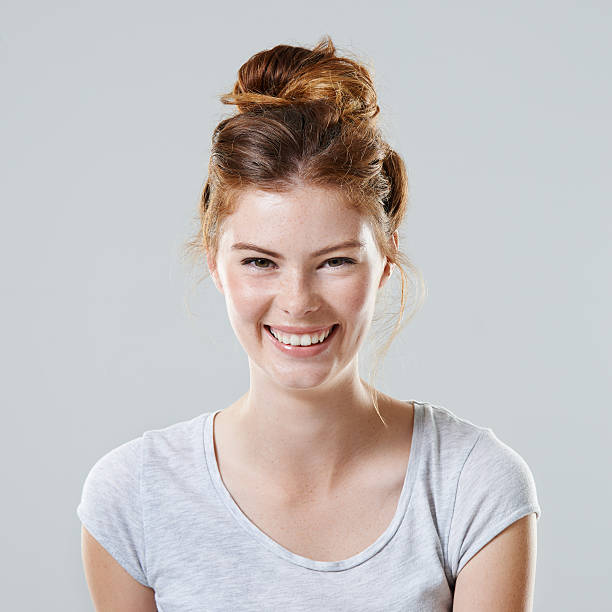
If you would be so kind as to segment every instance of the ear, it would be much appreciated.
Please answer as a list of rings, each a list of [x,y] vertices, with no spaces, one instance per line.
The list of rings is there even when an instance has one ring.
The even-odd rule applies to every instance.
[[[383,287],[391,275],[395,266],[394,264],[389,262],[387,258],[385,258],[385,263],[379,284],[379,289]],[[398,231],[396,230],[392,235],[392,239],[396,252],[399,248],[399,240]]]
[[[224,294],[223,286],[220,279],[218,272],[216,261],[207,250],[206,255],[207,265],[214,283],[216,287],[221,294]]]

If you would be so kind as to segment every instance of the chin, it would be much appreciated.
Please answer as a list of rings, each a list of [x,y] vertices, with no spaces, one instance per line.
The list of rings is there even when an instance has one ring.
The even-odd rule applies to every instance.
[[[289,389],[309,389],[321,387],[327,383],[330,379],[330,374],[329,370],[317,372],[309,372],[302,370],[303,371],[283,372],[276,371],[269,374],[276,385]]]

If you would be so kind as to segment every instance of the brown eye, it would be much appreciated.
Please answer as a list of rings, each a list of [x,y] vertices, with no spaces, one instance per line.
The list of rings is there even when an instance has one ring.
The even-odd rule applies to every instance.
[[[261,269],[267,269],[271,266],[265,265],[257,265],[260,263],[272,263],[269,259],[263,258],[249,258],[242,261],[242,264],[245,265]],[[253,263],[254,265],[250,265]]]
[[[334,268],[338,268],[343,267],[344,263],[350,265],[355,263],[355,261],[349,258],[345,257],[335,257],[337,258],[332,258],[328,260],[327,259],[327,263],[334,262],[340,262],[340,265],[331,265],[328,267]]]

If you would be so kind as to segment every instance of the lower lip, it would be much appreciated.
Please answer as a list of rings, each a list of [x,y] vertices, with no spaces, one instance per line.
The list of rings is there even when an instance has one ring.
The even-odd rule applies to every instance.
[[[266,335],[280,351],[288,355],[295,357],[310,357],[318,354],[326,350],[331,341],[335,336],[338,325],[335,324],[332,330],[324,341],[312,345],[306,346],[288,345],[284,344],[278,340],[272,335],[267,326],[264,326]]]

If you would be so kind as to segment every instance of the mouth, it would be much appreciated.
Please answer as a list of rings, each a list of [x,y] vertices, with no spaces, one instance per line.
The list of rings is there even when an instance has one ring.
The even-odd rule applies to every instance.
[[[332,325],[326,337],[320,341],[312,343],[312,341],[308,344],[303,345],[299,342],[296,344],[282,342],[279,338],[272,333],[269,325],[265,324],[264,327],[266,331],[273,341],[284,347],[291,349],[306,349],[312,347],[316,347],[328,343],[335,333],[339,325],[337,323]],[[318,334],[281,334],[285,339],[289,339],[293,336],[300,338],[304,335],[309,337],[314,336],[315,338]]]

